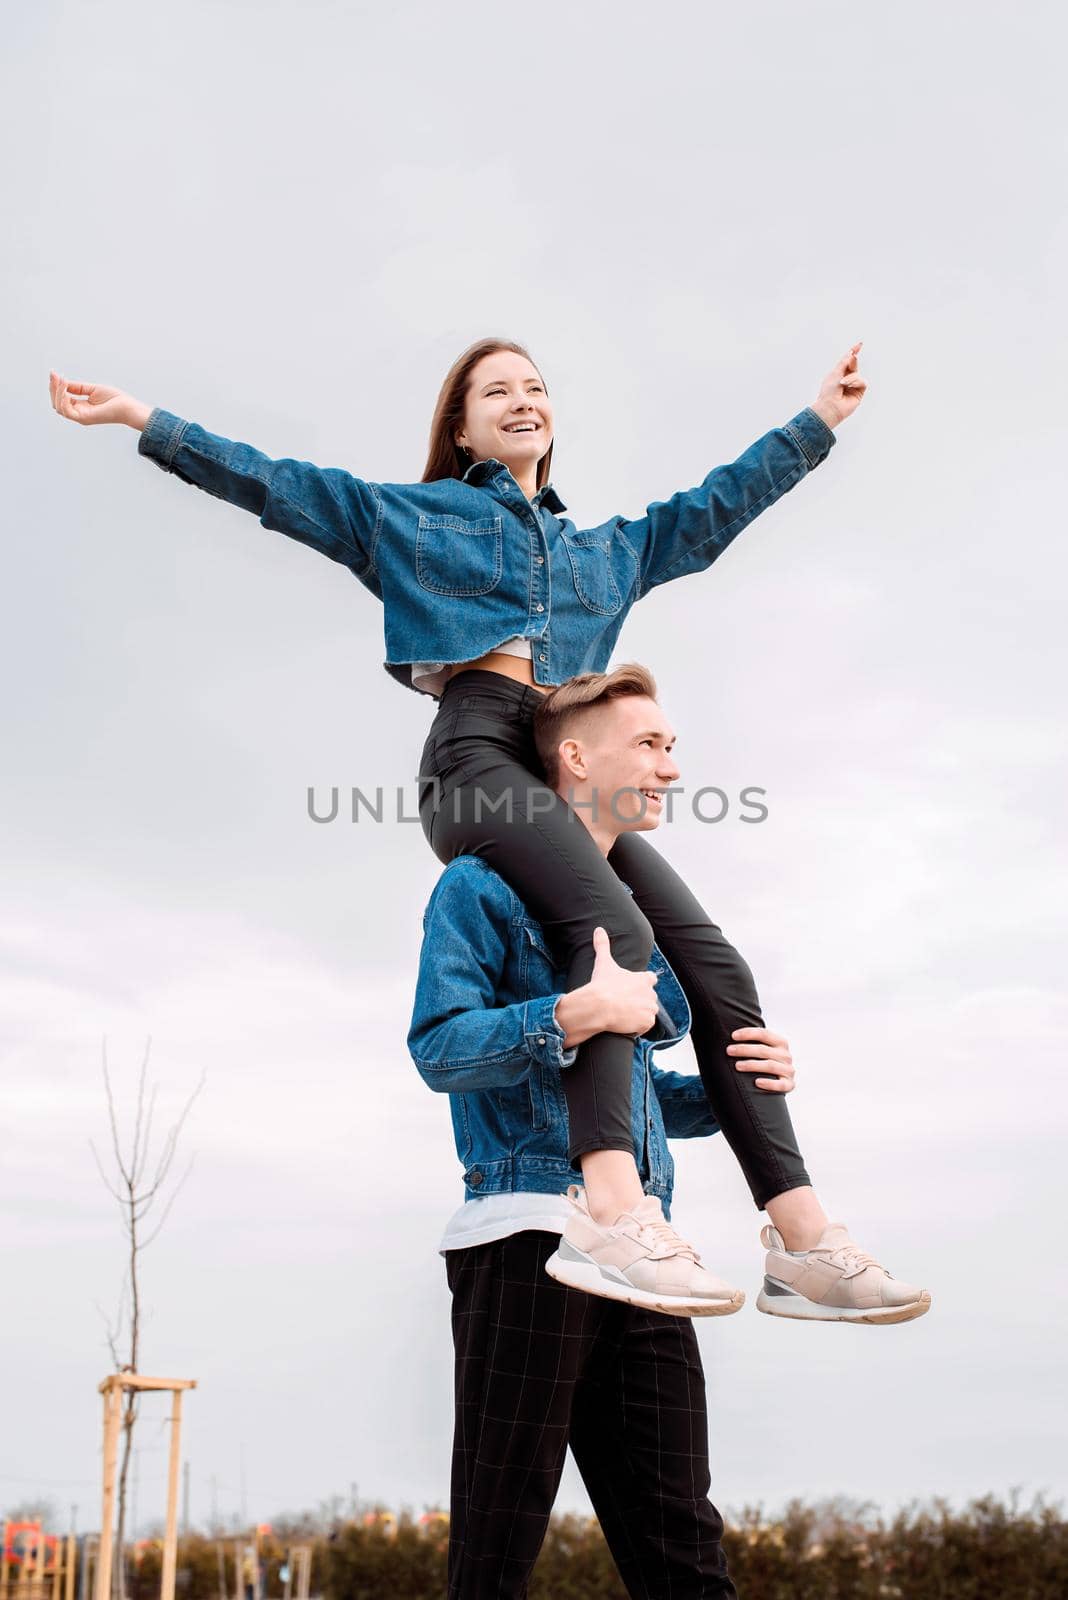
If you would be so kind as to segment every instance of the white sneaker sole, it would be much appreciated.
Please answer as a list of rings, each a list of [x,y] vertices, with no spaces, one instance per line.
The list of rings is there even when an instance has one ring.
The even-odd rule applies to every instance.
[[[924,1291],[917,1300],[906,1305],[875,1308],[848,1308],[820,1304],[781,1286],[781,1292],[770,1295],[762,1288],[755,1303],[758,1310],[770,1315],[798,1320],[871,1324],[896,1324],[916,1319],[928,1311],[931,1304],[930,1294]]]
[[[730,1299],[711,1301],[707,1299],[665,1296],[642,1290],[619,1278],[606,1276],[593,1260],[581,1261],[562,1259],[558,1250],[547,1260],[545,1270],[557,1282],[601,1298],[606,1298],[644,1309],[687,1318],[709,1316],[729,1315],[739,1310],[745,1302],[744,1292],[735,1291]]]

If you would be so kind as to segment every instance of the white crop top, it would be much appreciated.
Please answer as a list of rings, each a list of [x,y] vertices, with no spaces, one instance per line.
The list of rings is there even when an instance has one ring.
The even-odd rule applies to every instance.
[[[445,685],[445,667],[449,664],[438,662],[412,662],[412,686],[439,697]],[[533,660],[532,641],[528,638],[513,636],[492,648],[495,653],[501,653]]]

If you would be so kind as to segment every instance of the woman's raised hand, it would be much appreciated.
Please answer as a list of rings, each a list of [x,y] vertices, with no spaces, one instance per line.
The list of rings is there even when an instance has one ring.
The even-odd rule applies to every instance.
[[[858,407],[867,387],[867,380],[857,371],[857,357],[863,341],[854,345],[844,357],[839,360],[822,382],[817,399],[811,407],[832,430]]]
[[[120,390],[100,385],[80,383],[65,379],[55,372],[49,372],[49,392],[54,409],[62,416],[84,425],[103,423],[120,423],[142,431],[153,409]]]

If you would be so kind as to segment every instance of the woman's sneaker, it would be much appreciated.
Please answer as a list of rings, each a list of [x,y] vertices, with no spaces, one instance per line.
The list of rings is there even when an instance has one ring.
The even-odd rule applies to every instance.
[[[758,1310],[773,1315],[797,1319],[875,1324],[905,1322],[925,1314],[932,1302],[928,1292],[894,1279],[884,1268],[850,1239],[844,1224],[827,1224],[816,1246],[803,1253],[789,1253],[779,1232],[769,1224],[762,1229],[761,1240],[767,1250],[764,1285],[756,1300]]]
[[[598,1224],[590,1214],[584,1189],[572,1184],[566,1193],[573,1209],[563,1231],[559,1248],[546,1262],[546,1271],[558,1282],[594,1295],[667,1314],[687,1317],[731,1314],[742,1307],[744,1295],[701,1268],[696,1250],[680,1238],[664,1218],[659,1198],[649,1195],[610,1225]]]

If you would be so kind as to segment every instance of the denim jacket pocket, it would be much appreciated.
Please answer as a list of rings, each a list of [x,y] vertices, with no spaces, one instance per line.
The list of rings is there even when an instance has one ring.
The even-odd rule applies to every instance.
[[[525,998],[530,999],[554,991],[558,985],[560,976],[541,927],[523,922],[520,949],[521,977]],[[535,1130],[543,1131],[558,1122],[565,1130],[567,1116],[560,1071],[555,1067],[537,1067],[532,1069],[528,1082],[531,1121]]]
[[[499,584],[503,569],[503,528],[501,516],[472,520],[452,514],[420,514],[416,545],[416,576],[421,587],[434,594],[453,597],[486,595]]]
[[[451,1113],[457,1152],[463,1162],[469,1159],[473,1149],[473,1140],[468,1112],[467,1097],[461,1093],[449,1095]]]
[[[527,1084],[529,1098],[531,1125],[535,1130],[541,1131],[549,1127],[549,1120],[543,1071],[535,1068],[531,1073]]]
[[[611,546],[608,540],[589,536],[582,538],[565,536],[563,541],[570,561],[577,595],[582,604],[587,610],[600,615],[616,615],[624,603],[611,566]]]
[[[556,985],[556,966],[540,926],[536,928],[525,921],[522,925],[523,936],[520,945],[520,965],[525,999],[532,999],[544,994],[554,992]]]
[[[530,946],[539,951],[551,962],[551,957],[541,924],[535,926],[529,922],[523,922],[523,928],[526,939]]]

